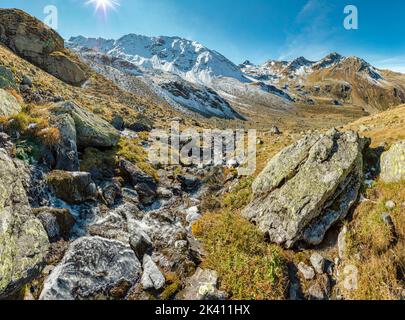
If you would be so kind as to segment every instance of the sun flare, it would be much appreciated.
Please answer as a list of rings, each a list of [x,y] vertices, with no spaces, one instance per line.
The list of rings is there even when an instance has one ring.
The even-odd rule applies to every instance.
[[[108,9],[116,9],[119,5],[119,4],[118,0],[89,0],[85,3],[88,4],[92,4],[95,6],[95,10],[98,11],[102,11],[104,14],[107,13]]]

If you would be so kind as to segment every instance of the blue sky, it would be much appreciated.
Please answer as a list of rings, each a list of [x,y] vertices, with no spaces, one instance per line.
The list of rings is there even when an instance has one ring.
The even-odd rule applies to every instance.
[[[110,10],[106,16],[94,12],[94,6],[85,4],[87,0],[1,0],[0,7],[14,7],[22,9],[42,19],[46,16],[42,11],[46,5],[53,4],[57,6],[59,13],[59,33],[66,38],[77,35],[116,38],[128,33],[134,33],[148,35],[160,35],[179,36],[199,41],[206,46],[221,53],[236,63],[248,59],[256,63],[261,63],[269,59],[290,59],[301,55],[314,60],[319,59],[334,50],[344,55],[357,55],[379,67],[392,69],[405,72],[405,0],[251,0],[119,0],[120,6],[115,10]],[[357,5],[359,15],[359,29],[347,31],[343,26],[344,15],[343,10],[347,4]]]

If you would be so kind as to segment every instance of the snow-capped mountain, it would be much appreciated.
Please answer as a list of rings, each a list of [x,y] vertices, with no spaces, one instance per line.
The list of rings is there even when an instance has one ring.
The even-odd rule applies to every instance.
[[[175,108],[185,112],[189,110],[199,113],[207,117],[215,117],[231,119],[243,119],[243,117],[233,110],[229,103],[212,89],[204,85],[187,81],[178,75],[173,73],[156,69],[146,69],[126,60],[122,58],[108,55],[94,50],[82,47],[77,52],[83,60],[97,72],[108,78],[123,89],[138,95],[144,95],[165,101]]]
[[[117,40],[108,40],[100,38],[87,38],[80,36],[71,38],[68,42],[68,46],[78,49],[92,49],[110,56],[123,59],[143,69],[150,69],[159,70],[175,74],[192,83],[197,83],[210,86],[214,77],[226,77],[235,78],[241,81],[245,81],[244,75],[236,65],[222,55],[215,51],[209,49],[197,42],[176,37],[150,37],[133,34],[129,34]]]
[[[217,117],[229,119],[243,118],[242,114],[250,107],[263,106],[282,111],[289,110],[295,105],[300,104],[312,105],[321,104],[328,104],[337,106],[355,103],[367,110],[372,103],[372,109],[384,108],[403,100],[404,90],[393,78],[357,57],[345,57],[335,52],[318,61],[311,61],[303,57],[299,57],[291,61],[270,60],[258,66],[247,60],[238,66],[219,53],[204,46],[198,42],[175,37],[151,37],[129,34],[117,40],[110,40],[99,38],[74,37],[67,41],[67,46],[79,54],[88,64],[126,90],[139,94],[150,91],[157,97],[167,102],[173,107],[186,112],[193,111],[209,117]],[[375,96],[381,93],[389,97],[387,101],[380,102]],[[369,95],[373,96],[370,103]],[[365,94],[369,87],[370,92]]]

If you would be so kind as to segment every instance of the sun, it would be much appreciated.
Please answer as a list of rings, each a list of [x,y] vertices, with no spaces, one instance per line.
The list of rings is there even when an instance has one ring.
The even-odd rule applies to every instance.
[[[85,3],[88,4],[92,4],[95,6],[95,10],[97,11],[101,11],[105,14],[107,13],[108,9],[117,9],[115,8],[119,6],[119,4],[118,0],[89,0]]]

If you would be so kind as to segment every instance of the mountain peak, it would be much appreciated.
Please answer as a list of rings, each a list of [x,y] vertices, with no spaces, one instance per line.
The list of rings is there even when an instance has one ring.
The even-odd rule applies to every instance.
[[[229,77],[243,80],[244,78],[242,73],[236,65],[222,55],[215,51],[207,48],[198,42],[176,37],[163,36],[155,37],[151,37],[134,34],[128,34],[116,40],[95,39],[82,37],[71,38],[69,44],[72,49],[78,50],[88,48],[97,48],[97,50],[108,55],[126,60],[139,67],[145,69],[154,69],[175,74],[190,82],[209,85],[215,77]]]

